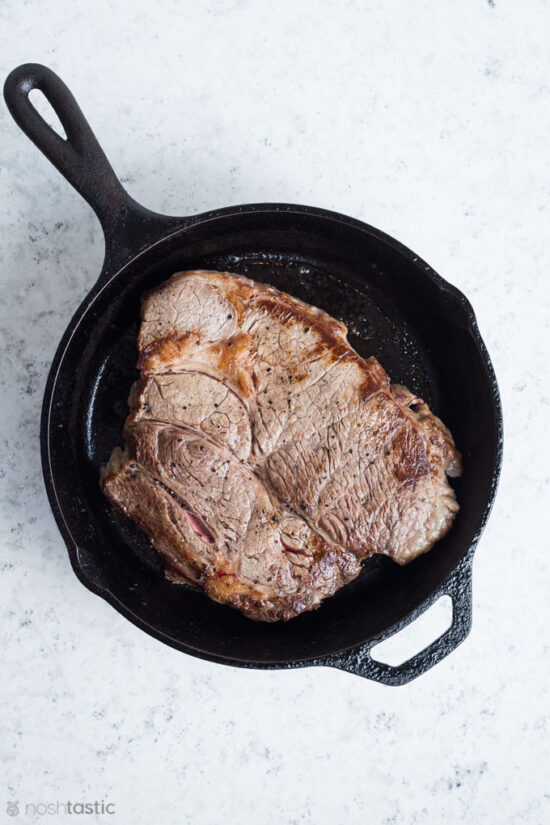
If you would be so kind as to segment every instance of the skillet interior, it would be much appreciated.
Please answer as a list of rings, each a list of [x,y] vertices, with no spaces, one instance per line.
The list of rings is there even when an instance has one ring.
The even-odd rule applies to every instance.
[[[369,641],[404,618],[437,589],[475,543],[491,500],[496,473],[499,429],[492,374],[473,329],[475,322],[470,306],[456,290],[431,276],[427,266],[398,244],[357,222],[297,211],[227,211],[206,216],[145,252],[96,293],[69,343],[53,389],[48,442],[51,480],[66,527],[78,549],[70,552],[78,576],[119,605],[143,627],[169,643],[201,656],[238,663],[275,664],[313,659]],[[281,624],[255,623],[185,587],[172,585],[164,580],[159,559],[135,524],[114,512],[98,488],[98,470],[121,439],[129,387],[136,376],[136,344],[141,293],[178,270],[198,267],[235,271],[274,285],[327,311],[348,324],[350,342],[362,356],[376,355],[392,378],[422,396],[449,426],[464,457],[464,476],[454,483],[461,509],[450,533],[429,554],[402,568],[384,558],[368,560],[361,576],[314,612]]]

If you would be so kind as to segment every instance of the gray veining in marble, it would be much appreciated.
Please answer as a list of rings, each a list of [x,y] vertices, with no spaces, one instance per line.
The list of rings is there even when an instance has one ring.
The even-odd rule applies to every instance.
[[[22,62],[40,61],[57,70],[73,90],[131,194],[153,209],[179,215],[235,203],[274,200],[310,203],[357,216],[402,239],[472,300],[499,379],[505,412],[505,459],[499,496],[474,564],[474,624],[469,640],[448,659],[410,686],[391,690],[336,671],[247,672],[187,658],[147,637],[79,584],[70,567],[42,488],[38,438],[40,403],[49,364],[62,331],[99,271],[104,243],[92,212],[16,127],[2,103],[0,107],[0,248],[1,304],[0,569],[2,650],[0,720],[0,821],[71,823],[75,816],[25,813],[25,805],[105,800],[116,804],[115,814],[81,816],[84,821],[139,825],[176,822],[197,825],[286,825],[474,823],[536,825],[550,821],[548,655],[550,569],[548,536],[549,280],[550,5],[543,1],[479,0],[428,2],[212,0],[143,2],[0,1],[0,75]],[[8,802],[19,802],[19,817],[8,818]]]

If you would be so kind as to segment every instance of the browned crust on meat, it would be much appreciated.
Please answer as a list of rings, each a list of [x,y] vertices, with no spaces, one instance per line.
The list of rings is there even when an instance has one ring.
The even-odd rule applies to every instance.
[[[288,325],[296,323],[314,329],[319,335],[321,339],[321,345],[328,348],[334,355],[335,360],[342,357],[354,357],[359,358],[349,347],[346,340],[347,328],[340,322],[324,314],[320,314],[307,305],[281,292],[273,293],[260,286],[258,294],[254,296],[250,302],[251,306],[261,310],[284,325]]]
[[[209,353],[211,365],[220,373],[224,374],[232,386],[245,397],[251,396],[255,390],[253,369],[256,356],[250,336],[243,332],[224,340],[209,343]],[[201,344],[201,337],[194,333],[178,334],[172,333],[145,346],[138,360],[138,368],[146,375],[152,372],[156,372],[182,361],[191,347]]]
[[[459,477],[462,473],[462,458],[460,453],[457,449],[454,440],[450,431],[438,417],[434,415],[424,400],[415,395],[402,385],[392,384],[391,389],[392,395],[402,408],[422,429],[424,436],[430,467],[440,466],[449,477]]]
[[[175,361],[180,357],[186,346],[190,341],[200,341],[199,336],[190,332],[185,333],[172,333],[162,338],[153,340],[152,342],[140,349],[137,365],[138,369],[145,373],[159,368],[163,363]]]

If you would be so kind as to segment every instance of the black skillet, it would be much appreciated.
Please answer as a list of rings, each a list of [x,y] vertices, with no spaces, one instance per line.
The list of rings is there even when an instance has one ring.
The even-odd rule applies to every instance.
[[[183,652],[216,662],[259,668],[283,668],[317,665],[333,666],[390,685],[404,684],[433,666],[465,639],[471,626],[471,571],[474,550],[487,519],[495,493],[501,463],[502,423],[497,382],[471,307],[465,297],[407,248],[383,233],[359,221],[321,209],[285,204],[243,205],[183,218],[160,216],[137,204],[122,188],[70,91],[50,69],[30,63],[12,71],[3,89],[8,108],[20,127],[94,209],[105,233],[105,260],[98,280],[73,317],[56,352],[45,390],[41,431],[43,471],[50,502],[78,579],[142,629]],[[136,341],[141,293],[179,269],[200,268],[235,271],[271,284],[331,313],[348,324],[350,343],[364,356],[376,355],[393,379],[421,395],[449,426],[464,457],[464,475],[454,484],[461,509],[450,532],[431,552],[403,568],[384,558],[371,558],[360,577],[315,611],[284,624],[256,623],[190,589],[165,581],[158,557],[135,526],[110,508],[99,489],[98,470],[121,439],[128,390],[136,375]],[[453,598],[452,626],[427,648],[396,668],[372,659],[371,648],[411,622],[444,593]],[[65,129],[66,141],[52,130],[29,101],[29,92],[37,87],[45,94]]]

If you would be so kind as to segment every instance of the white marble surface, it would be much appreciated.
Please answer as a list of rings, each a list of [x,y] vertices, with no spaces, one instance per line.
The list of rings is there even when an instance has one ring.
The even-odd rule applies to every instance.
[[[474,571],[474,625],[469,639],[452,656],[411,685],[392,690],[337,671],[251,672],[213,665],[177,653],[143,634],[79,584],[70,567],[43,490],[38,445],[39,410],[47,371],[59,337],[100,268],[103,238],[93,213],[14,125],[3,104],[0,110],[1,410],[0,505],[2,669],[0,821],[73,821],[74,816],[23,816],[25,804],[104,799],[117,805],[114,816],[83,816],[83,821],[209,825],[471,823],[538,825],[550,821],[548,665],[549,586],[548,505],[548,271],[550,86],[548,2],[510,0],[422,2],[251,2],[142,2],[2,0],[0,7],[1,74],[32,59],[56,69],[71,87],[132,195],[155,210],[181,214],[242,202],[277,200],[323,205],[364,219],[403,240],[470,297],[498,374],[505,412],[505,462],[497,503],[476,555]],[[19,801],[20,818],[7,818],[7,801]]]

